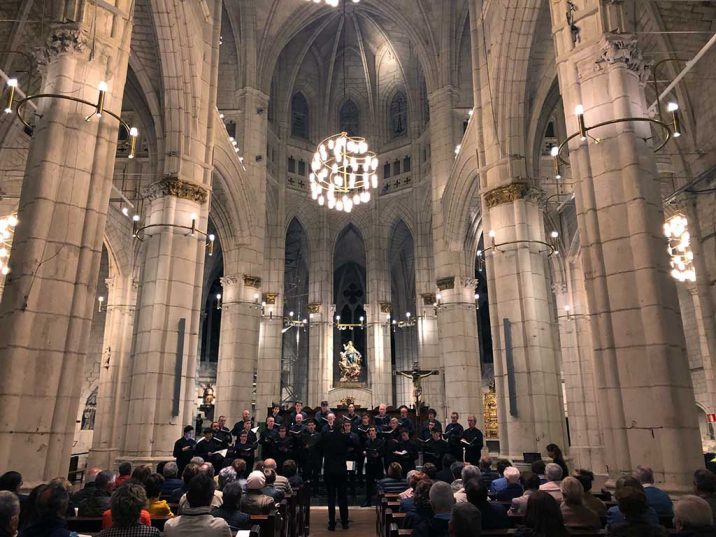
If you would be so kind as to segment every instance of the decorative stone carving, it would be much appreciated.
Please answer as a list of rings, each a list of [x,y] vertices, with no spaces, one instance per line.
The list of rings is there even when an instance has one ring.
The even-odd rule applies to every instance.
[[[235,285],[239,283],[239,278],[236,276],[225,276],[220,278],[220,282],[223,288],[226,288]]]
[[[449,277],[441,278],[436,281],[436,285],[440,291],[442,291],[450,289],[454,289],[455,285],[455,279],[454,275]]]
[[[262,294],[262,301],[267,305],[274,305],[276,304],[276,300],[278,296],[278,293],[270,292],[266,292]]]
[[[432,305],[436,303],[436,294],[434,293],[423,293],[421,295],[423,302],[424,305]]]
[[[380,312],[386,314],[391,312],[391,303],[383,302],[381,303],[380,304]]]
[[[52,26],[48,37],[45,46],[35,49],[35,56],[37,63],[41,66],[47,65],[55,60],[62,54],[75,53],[83,53],[87,50],[88,36],[79,23],[60,23]]]
[[[253,276],[245,274],[242,275],[243,281],[245,286],[257,289],[260,288],[262,282],[261,277]]]
[[[316,314],[320,313],[321,307],[321,303],[309,303],[307,306],[308,312],[312,314]]]
[[[515,182],[508,185],[502,186],[486,192],[485,197],[485,202],[488,209],[507,203],[510,203],[520,199],[529,199],[538,200],[540,197],[540,191],[526,182]]]
[[[618,64],[622,64],[628,69],[635,72],[642,84],[648,80],[650,72],[650,62],[645,61],[635,38],[628,34],[605,34],[600,42],[600,55],[597,63],[606,63],[610,65]]]
[[[476,278],[468,277],[462,277],[461,279],[461,283],[463,287],[468,288],[476,288],[479,282],[480,281]]]
[[[207,188],[201,185],[183,180],[174,175],[168,175],[151,185],[145,190],[144,194],[147,199],[152,200],[165,196],[173,196],[182,199],[187,199],[202,204],[206,203],[209,192]]]

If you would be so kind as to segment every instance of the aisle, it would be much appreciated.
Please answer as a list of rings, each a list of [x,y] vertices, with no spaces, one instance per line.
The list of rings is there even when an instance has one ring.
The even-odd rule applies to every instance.
[[[350,529],[346,530],[342,530],[339,522],[335,532],[327,531],[328,521],[327,507],[315,506],[311,508],[311,530],[310,537],[334,537],[338,536],[347,537],[365,537],[375,535],[375,530],[376,516],[374,507],[365,508],[353,507],[349,508]]]

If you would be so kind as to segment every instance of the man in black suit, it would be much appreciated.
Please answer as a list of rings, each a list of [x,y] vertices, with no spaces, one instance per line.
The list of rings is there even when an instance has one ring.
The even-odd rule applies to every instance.
[[[180,474],[182,473],[184,468],[188,465],[192,457],[194,457],[196,442],[193,437],[194,428],[190,425],[184,426],[184,436],[175,442],[173,452]]]
[[[347,530],[349,526],[348,515],[347,486],[347,468],[346,464],[348,451],[349,436],[342,433],[340,427],[335,422],[335,417],[334,413],[329,413],[326,418],[327,422],[321,433],[321,446],[324,458],[324,475],[328,496],[328,512],[329,518],[328,531],[334,531],[336,526],[335,510],[337,498],[342,528]]]
[[[374,418],[374,422],[377,432],[379,433],[388,428],[389,423],[391,418],[386,414],[386,405],[382,403],[379,406],[379,412]]]
[[[464,446],[464,455],[465,461],[473,465],[478,465],[481,457],[481,452],[484,442],[483,434],[476,426],[476,417],[473,415],[468,416],[468,428],[464,430],[462,438],[462,443]]]

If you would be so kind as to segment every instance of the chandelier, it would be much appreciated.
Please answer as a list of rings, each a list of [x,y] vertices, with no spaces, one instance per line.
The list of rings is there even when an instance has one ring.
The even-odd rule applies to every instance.
[[[664,225],[664,233],[668,241],[667,251],[670,257],[671,273],[672,277],[682,282],[688,281],[695,282],[696,278],[695,271],[693,263],[694,255],[690,245],[690,234],[688,230],[688,222],[686,218],[680,214],[676,214],[667,220]]]
[[[312,2],[318,4],[324,2],[328,5],[332,7],[337,7],[339,3],[339,0],[307,0],[305,1]],[[358,3],[361,1],[359,0],[352,0],[353,3]]]
[[[319,145],[311,163],[312,171],[309,177],[312,197],[321,206],[327,205],[329,209],[350,213],[354,206],[370,201],[371,196],[370,190],[378,187],[378,179],[376,172],[379,163],[375,153],[369,150],[368,145],[364,138],[350,136],[343,132],[325,139]]]
[[[0,219],[0,273],[4,276],[9,273],[9,269],[8,262],[10,254],[14,232],[16,226],[18,222],[17,217],[13,214],[12,214]]]

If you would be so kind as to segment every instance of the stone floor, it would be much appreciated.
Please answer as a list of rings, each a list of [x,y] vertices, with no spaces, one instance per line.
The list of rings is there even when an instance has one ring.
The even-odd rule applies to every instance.
[[[346,530],[341,529],[340,522],[335,532],[327,531],[328,519],[327,507],[311,507],[311,528],[310,537],[334,537],[338,536],[347,537],[365,537],[375,535],[375,507],[367,508],[349,507],[349,514],[350,528]]]

